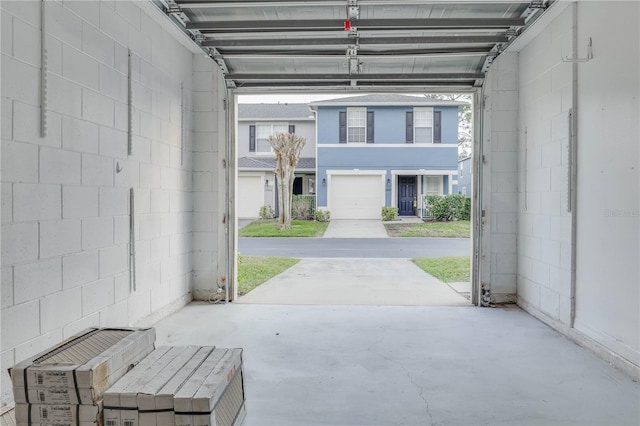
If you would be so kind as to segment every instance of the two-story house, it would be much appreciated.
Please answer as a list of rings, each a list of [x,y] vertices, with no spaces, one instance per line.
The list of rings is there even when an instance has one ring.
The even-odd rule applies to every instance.
[[[237,203],[237,218],[255,218],[259,216],[260,207],[267,204],[277,210],[277,193],[274,174],[276,163],[275,155],[268,141],[269,136],[279,133],[295,133],[305,138],[306,142],[296,167],[293,194],[315,194],[316,190],[315,172],[316,166],[316,134],[314,113],[307,104],[238,104],[237,151],[238,161]]]
[[[472,196],[472,185],[471,166],[472,168],[471,156],[467,157],[459,160],[458,163],[458,186],[457,193],[462,194],[466,196]]]
[[[435,100],[424,97],[401,95],[380,95],[376,94],[313,102],[310,107],[317,111],[317,208],[329,209],[332,218],[345,219],[380,219],[382,206],[397,206],[400,215],[419,215],[424,215],[423,194],[450,194],[456,191],[458,148],[458,107],[465,103],[451,101]]]

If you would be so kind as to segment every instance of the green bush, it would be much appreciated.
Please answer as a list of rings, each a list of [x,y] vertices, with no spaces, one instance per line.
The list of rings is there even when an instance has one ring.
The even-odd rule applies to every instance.
[[[383,206],[381,213],[383,222],[384,221],[391,221],[395,220],[398,214],[398,208],[394,207],[387,206]]]
[[[316,210],[314,214],[314,217],[316,221],[321,222],[328,222],[330,219],[330,212],[327,210]]]
[[[298,220],[305,220],[309,218],[314,216],[315,204],[315,196],[311,195],[292,195],[292,218]]]
[[[262,219],[270,219],[274,218],[275,214],[274,208],[269,205],[264,205],[260,208],[259,217]]]
[[[425,203],[427,216],[439,221],[466,220],[470,220],[471,202],[470,198],[461,194],[452,194],[448,195],[425,195]]]

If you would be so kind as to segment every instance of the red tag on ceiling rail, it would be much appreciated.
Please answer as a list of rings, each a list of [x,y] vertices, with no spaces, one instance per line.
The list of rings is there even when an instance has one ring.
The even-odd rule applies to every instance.
[[[351,29],[351,21],[349,20],[345,20],[344,23],[344,30],[346,31],[350,31]]]

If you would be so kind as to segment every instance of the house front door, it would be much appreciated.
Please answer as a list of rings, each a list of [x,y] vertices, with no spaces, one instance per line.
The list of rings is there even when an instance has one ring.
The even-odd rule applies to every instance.
[[[400,176],[398,182],[399,187],[398,194],[399,194],[398,201],[398,214],[402,216],[415,215],[415,203],[417,202],[416,185],[416,176]]]

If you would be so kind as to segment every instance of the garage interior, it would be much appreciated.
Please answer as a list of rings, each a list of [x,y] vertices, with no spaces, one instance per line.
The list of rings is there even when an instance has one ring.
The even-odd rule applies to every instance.
[[[248,424],[638,424],[640,420],[640,227],[639,126],[640,64],[639,3],[628,1],[489,1],[289,0],[1,1],[2,252],[1,323],[2,407],[13,404],[7,368],[87,327],[157,324],[160,344],[213,344],[246,348]],[[221,288],[231,303],[235,298],[235,95],[273,92],[307,93],[432,92],[470,92],[475,94],[473,302],[490,296],[499,308],[449,307],[292,307],[206,304]]]

